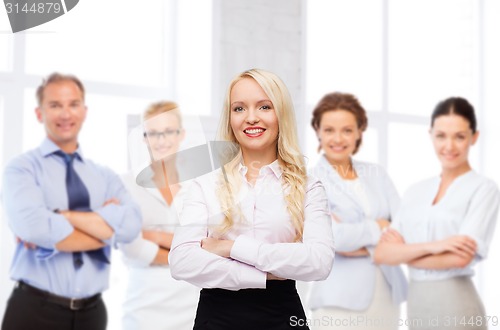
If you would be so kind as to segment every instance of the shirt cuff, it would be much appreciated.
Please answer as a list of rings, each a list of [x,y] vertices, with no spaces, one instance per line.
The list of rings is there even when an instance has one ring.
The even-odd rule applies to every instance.
[[[254,267],[249,267],[245,269],[240,273],[240,282],[245,284],[243,288],[247,288],[264,289],[266,288],[267,278],[267,273],[260,270]]]
[[[234,242],[233,246],[230,252],[230,256],[231,258],[252,266],[256,265],[258,258],[259,249],[262,244],[262,242],[253,239],[246,236],[240,235]]]
[[[126,244],[121,245],[121,249],[126,259],[125,259],[127,264],[134,267],[146,267],[150,266],[153,262],[160,248],[157,244],[144,239],[143,240],[141,236],[137,241],[133,241],[132,243]]]
[[[139,255],[140,261],[145,262],[142,266],[150,266],[153,262],[160,249],[160,246],[152,242],[145,240]]]
[[[118,206],[114,204],[109,204],[97,210],[94,211],[101,216],[105,221],[113,230],[115,232],[119,229],[121,221],[123,217],[123,213],[122,209]]]
[[[101,240],[105,245],[110,246],[116,249],[117,247],[118,249],[118,245],[115,239],[115,234],[113,234],[110,238],[102,240]]]
[[[374,259],[375,246],[367,246],[366,249],[368,251],[370,259],[373,261]]]
[[[476,254],[479,258],[479,260],[485,259],[487,256],[488,250],[486,246],[483,242],[482,240],[475,238],[477,237],[472,237],[476,242],[477,246],[476,250]]]
[[[376,245],[380,239],[381,235],[381,231],[379,226],[377,222],[370,219],[367,219],[366,222],[368,229],[370,233],[370,237],[372,238],[371,245]]]

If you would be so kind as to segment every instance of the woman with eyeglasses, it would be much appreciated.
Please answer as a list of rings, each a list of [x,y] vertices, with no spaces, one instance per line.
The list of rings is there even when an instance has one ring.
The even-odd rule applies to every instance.
[[[277,76],[264,70],[252,69],[239,74],[229,85],[220,122],[219,133],[220,140],[233,142],[235,151],[223,168],[194,180],[181,217],[181,226],[176,230],[170,256],[172,276],[202,287],[197,312],[194,329],[263,329],[270,330],[293,329],[308,329],[308,322],[295,286],[295,280],[311,281],[325,279],[332,267],[334,252],[330,218],[324,189],[319,181],[307,177],[303,157],[299,148],[292,102],[286,86]]]
[[[439,102],[431,116],[430,135],[436,154],[441,166],[439,175],[413,185],[404,195],[401,207],[391,228],[382,237],[375,251],[375,259],[376,263],[393,265],[406,263],[410,268],[410,281],[407,306],[409,329],[458,329],[487,329],[491,321],[485,313],[484,307],[471,279],[474,274],[473,266],[487,256],[488,250],[495,228],[500,200],[500,194],[496,184],[473,170],[468,159],[469,150],[477,141],[479,134],[473,107],[465,98],[452,97]]]
[[[178,214],[182,208],[183,197],[185,189],[179,178],[179,173],[176,163],[176,153],[185,134],[182,124],[182,119],[177,104],[170,102],[158,102],[150,106],[143,114],[143,143],[147,148],[151,158],[148,175],[149,185],[139,186],[136,177],[131,173],[124,176],[123,180],[127,188],[141,208],[143,217],[142,232],[133,242],[119,246],[129,269],[129,279],[123,307],[122,325],[124,330],[152,329],[159,330],[183,330],[192,329],[199,291],[196,287],[188,283],[174,280],[171,275],[168,260],[174,230],[178,222]]]

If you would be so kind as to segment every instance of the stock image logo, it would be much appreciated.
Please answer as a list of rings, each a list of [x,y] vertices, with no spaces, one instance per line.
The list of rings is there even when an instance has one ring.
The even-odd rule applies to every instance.
[[[76,6],[79,0],[4,0],[5,7],[10,23],[13,34],[14,33],[26,30],[36,26],[38,26],[64,15]]]

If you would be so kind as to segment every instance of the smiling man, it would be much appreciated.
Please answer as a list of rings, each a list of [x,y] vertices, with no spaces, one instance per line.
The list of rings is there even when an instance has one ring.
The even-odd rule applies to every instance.
[[[108,316],[100,293],[108,288],[110,245],[129,242],[137,236],[141,228],[140,212],[115,173],[85,158],[78,143],[78,135],[86,118],[85,93],[83,85],[79,79],[73,76],[53,73],[37,89],[38,106],[35,111],[38,121],[44,125],[47,136],[39,147],[15,158],[7,166],[4,173],[3,200],[10,227],[18,241],[11,269],[11,277],[16,283],[3,319],[2,329],[46,329],[59,330],[88,329],[105,330]]]

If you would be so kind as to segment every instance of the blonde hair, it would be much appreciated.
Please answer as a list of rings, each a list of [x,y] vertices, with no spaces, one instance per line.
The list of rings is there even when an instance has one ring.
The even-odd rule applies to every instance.
[[[307,179],[304,160],[299,147],[293,104],[287,88],[280,78],[271,72],[258,69],[251,69],[240,74],[233,79],[228,87],[219,126],[218,135],[218,140],[229,141],[238,144],[230,123],[231,104],[230,95],[232,89],[236,83],[243,79],[254,79],[262,88],[272,102],[278,121],[278,134],[277,151],[278,161],[282,171],[282,183],[288,212],[291,216],[293,225],[296,233],[295,241],[301,241],[304,227],[304,210],[305,188]],[[238,166],[242,160],[242,153],[239,149],[232,153],[232,159],[224,167],[225,173],[221,174],[219,185],[216,192],[225,218],[217,234],[222,235],[232,228],[234,224],[234,213],[242,214],[239,208],[234,207],[236,194],[239,190],[242,181],[238,171]]]
[[[179,127],[182,127],[182,120],[180,112],[178,108],[178,104],[174,102],[170,101],[160,101],[150,105],[143,113],[143,121],[146,121],[157,115],[168,112],[175,114],[177,118],[179,123]]]

